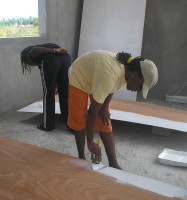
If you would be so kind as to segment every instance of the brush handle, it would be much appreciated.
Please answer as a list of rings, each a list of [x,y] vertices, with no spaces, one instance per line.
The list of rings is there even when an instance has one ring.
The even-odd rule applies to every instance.
[[[92,162],[95,164],[99,164],[100,162],[99,161],[95,161],[95,158],[93,154],[92,153],[91,158]],[[101,141],[100,134],[97,139],[97,143],[100,147],[101,145]]]
[[[97,143],[100,147],[101,144],[101,140],[100,136],[98,136]]]

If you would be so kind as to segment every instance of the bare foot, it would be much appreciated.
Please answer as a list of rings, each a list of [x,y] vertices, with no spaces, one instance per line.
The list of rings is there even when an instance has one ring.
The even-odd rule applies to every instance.
[[[79,156],[80,159],[86,160],[86,157],[84,156]]]
[[[120,170],[124,170],[118,165],[120,164],[111,164],[109,166]]]

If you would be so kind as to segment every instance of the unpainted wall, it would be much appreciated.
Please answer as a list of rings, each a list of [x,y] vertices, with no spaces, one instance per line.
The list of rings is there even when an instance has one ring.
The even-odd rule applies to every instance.
[[[187,25],[186,21],[187,15],[187,0],[147,0],[145,20],[143,39],[142,50],[142,55],[147,58],[152,59],[156,64],[159,70],[159,79],[158,84],[148,93],[148,98],[165,100],[167,95],[172,95],[187,96],[187,83],[185,87],[185,83],[187,82],[187,64],[186,60],[187,44],[187,39],[186,35],[187,31]],[[137,95],[140,97],[140,94]]]
[[[30,75],[24,76],[21,71],[20,58],[20,51],[28,45],[30,45],[47,42],[55,42],[68,49],[70,54],[74,60],[77,56],[81,23],[83,0],[70,0],[66,1],[52,0],[40,0],[38,2],[45,1],[46,7],[41,3],[40,12],[46,12],[46,18],[44,15],[43,24],[46,19],[46,26],[42,28],[42,36],[37,38],[14,38],[4,39],[0,38],[0,113],[14,109],[18,109],[42,98],[42,89],[39,71],[36,67]],[[152,60],[155,62],[159,69],[159,79],[158,84],[148,93],[148,98],[165,100],[165,95],[173,95],[182,88],[184,89],[179,94],[187,96],[187,87],[183,87],[187,79],[186,55],[187,49],[186,33],[187,31],[187,23],[185,23],[187,6],[187,0],[147,0],[143,38],[142,47],[142,56]],[[43,28],[48,30],[44,32]],[[142,95],[139,93],[138,97]]]
[[[81,23],[83,4],[83,0],[67,0],[69,1],[63,0],[54,0],[52,1],[48,0],[47,10],[48,12],[47,17],[48,31],[49,40],[57,42],[58,44],[67,49],[72,57],[73,61],[76,57],[77,59],[78,49],[79,39]]]

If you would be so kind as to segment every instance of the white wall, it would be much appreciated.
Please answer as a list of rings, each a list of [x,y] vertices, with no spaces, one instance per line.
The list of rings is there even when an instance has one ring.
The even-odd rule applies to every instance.
[[[79,56],[82,54],[92,50],[99,49],[107,50],[117,52],[115,53],[122,51],[131,53],[134,56],[139,56],[141,53],[142,42],[144,23],[145,14],[146,0],[88,0],[84,0],[83,14],[82,18],[81,31],[79,45]],[[125,98],[133,100],[136,100],[136,92],[130,92],[125,89],[114,96],[121,98]]]

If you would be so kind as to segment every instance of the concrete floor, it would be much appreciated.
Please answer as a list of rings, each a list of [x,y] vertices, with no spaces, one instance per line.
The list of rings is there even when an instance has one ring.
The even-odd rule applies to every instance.
[[[187,189],[187,167],[172,167],[163,165],[157,162],[157,156],[166,148],[187,152],[187,132],[172,131],[169,136],[163,136],[153,135],[151,132],[151,126],[142,125],[133,123],[117,121],[113,121],[113,126],[115,138],[116,150],[118,160],[121,166],[126,171],[138,175],[158,180]],[[46,132],[38,130],[36,126],[42,119],[42,114],[11,111],[0,115],[0,136],[3,136],[38,146],[44,148],[64,153],[72,156],[77,157],[77,152],[74,137],[70,131],[66,127],[61,119],[60,115],[56,115],[56,129],[52,132]],[[104,164],[108,165],[106,155],[104,151],[104,147],[102,145],[102,155]],[[86,149],[86,155],[87,159],[90,159],[90,152]]]

